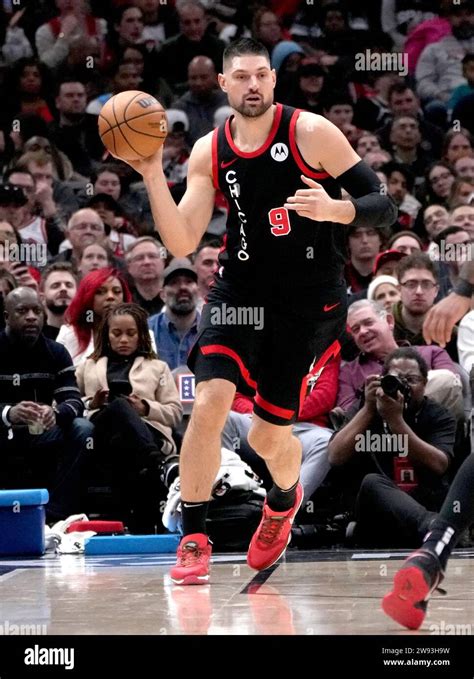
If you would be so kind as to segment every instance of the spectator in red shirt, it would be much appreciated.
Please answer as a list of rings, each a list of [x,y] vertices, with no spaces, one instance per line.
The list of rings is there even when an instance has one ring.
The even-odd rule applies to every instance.
[[[297,422],[293,428],[293,432],[302,443],[302,463],[300,479],[304,490],[304,496],[308,501],[324,480],[329,470],[327,455],[327,445],[332,435],[328,415],[335,404],[340,363],[340,357],[338,353],[330,357],[326,365],[314,365],[306,379],[306,396],[302,402]],[[253,410],[253,398],[237,392],[233,405],[222,434],[222,445],[231,450],[235,450],[254,470],[265,483],[271,484],[271,479],[263,459],[259,458],[247,442]]]

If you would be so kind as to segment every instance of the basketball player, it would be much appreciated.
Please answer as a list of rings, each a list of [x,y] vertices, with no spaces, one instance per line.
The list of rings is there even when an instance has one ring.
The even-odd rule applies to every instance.
[[[425,537],[421,548],[410,555],[395,576],[393,590],[383,598],[382,606],[385,613],[404,626],[411,629],[418,629],[424,620],[430,596],[443,580],[448,560],[454,547],[464,530],[474,523],[474,455],[469,455],[460,467],[452,484],[438,516],[432,521],[429,531]]]
[[[395,576],[393,590],[385,596],[382,605],[385,612],[396,621],[411,629],[418,629],[424,620],[430,596],[443,579],[449,557],[463,531],[474,523],[474,455],[469,455],[458,471],[438,516],[434,519],[420,549],[410,555]],[[471,308],[471,302],[474,291],[474,261],[468,261],[462,267],[459,280],[453,292],[433,307],[424,322],[423,331],[427,343],[434,341],[443,346],[450,340],[453,327]]]
[[[202,584],[208,580],[211,548],[206,532],[206,516],[213,483],[220,465],[220,436],[237,390],[256,396],[248,442],[267,464],[274,481],[265,501],[262,520],[249,546],[248,563],[254,570],[269,568],[284,552],[290,539],[292,521],[304,497],[299,480],[301,444],[292,434],[292,424],[298,415],[302,382],[312,364],[321,364],[338,351],[338,340],[346,321],[346,285],[343,277],[345,226],[384,227],[394,223],[397,208],[382,190],[377,175],[362,162],[341,132],[325,118],[272,102],[276,79],[266,48],[251,39],[243,39],[226,47],[219,84],[227,95],[234,114],[224,125],[196,141],[190,157],[186,192],[178,207],[172,200],[161,165],[161,150],[149,159],[130,163],[144,177],[157,227],[165,246],[180,258],[195,250],[211,219],[216,188],[223,192],[229,203],[226,244],[220,256],[220,269],[203,310],[198,337],[187,362],[196,377],[196,394],[192,415],[182,445],[180,466],[183,532],[176,566],[170,571],[173,582],[180,584]],[[340,185],[354,198],[341,201]]]

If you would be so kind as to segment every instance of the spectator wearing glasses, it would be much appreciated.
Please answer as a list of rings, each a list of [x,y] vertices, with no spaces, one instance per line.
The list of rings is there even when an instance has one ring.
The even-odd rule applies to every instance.
[[[136,240],[128,249],[126,253],[126,260],[128,273],[131,280],[131,290],[133,301],[147,311],[149,315],[157,314],[162,310],[164,303],[161,294],[163,287],[163,277],[166,260],[166,250],[157,240],[150,236],[144,236]]]
[[[379,304],[366,300],[360,300],[350,305],[348,311],[347,324],[357,347],[361,353],[357,358],[344,364],[340,369],[337,405],[347,412],[362,396],[367,377],[381,374],[384,362],[388,355],[398,348],[393,332],[394,328],[394,315],[381,308]],[[456,414],[460,420],[464,415],[462,388],[459,375],[459,369],[444,349],[434,345],[418,345],[413,348],[426,361],[429,371],[426,394]],[[405,257],[403,262],[409,259]]]
[[[453,171],[448,163],[443,161],[437,161],[427,168],[425,175],[425,182],[423,187],[420,192],[420,198],[425,206],[435,204],[439,204],[446,207],[453,181],[454,182],[455,176]]]
[[[426,396],[428,365],[414,348],[398,348],[387,356],[381,374],[369,375],[365,383],[363,398],[348,414],[347,424],[332,437],[328,448],[330,464],[341,466],[350,480],[350,487],[358,493],[356,503],[356,539],[358,544],[374,547],[404,547],[417,545],[428,529],[430,520],[434,515],[429,512],[438,511],[448,490],[448,479],[446,473],[453,458],[456,428],[454,419],[449,411]],[[405,395],[398,389],[394,398],[385,393],[381,386],[381,376],[396,376],[403,384]],[[363,445],[369,433],[369,445]]]
[[[75,212],[70,218],[67,225],[66,234],[67,238],[62,244],[61,251],[54,261],[66,261],[71,263],[76,271],[81,259],[83,250],[86,246],[96,242],[105,243],[105,231],[103,223],[97,212],[89,208],[84,208]]]
[[[394,322],[394,337],[397,342],[407,341],[412,345],[424,345],[425,341],[422,332],[423,323],[427,314],[434,304],[439,291],[438,275],[434,263],[426,253],[416,253],[401,260],[398,267],[398,276],[401,293],[401,300],[393,308]],[[446,346],[446,350],[454,362],[458,359],[455,335]]]
[[[110,249],[112,253],[122,264],[121,269],[123,266],[123,256],[130,245],[136,240],[136,236],[132,235],[133,227],[118,202],[111,196],[107,194],[97,194],[88,201],[86,207],[92,208],[100,217],[104,225],[104,229],[107,237],[107,245]]]

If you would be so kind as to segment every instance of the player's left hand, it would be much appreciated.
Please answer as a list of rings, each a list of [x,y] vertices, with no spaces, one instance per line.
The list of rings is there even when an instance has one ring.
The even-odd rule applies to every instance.
[[[294,196],[289,197],[284,205],[285,208],[296,211],[298,215],[317,221],[332,221],[334,213],[334,205],[336,201],[330,197],[322,186],[312,179],[302,175],[301,179],[310,188],[297,190]]]

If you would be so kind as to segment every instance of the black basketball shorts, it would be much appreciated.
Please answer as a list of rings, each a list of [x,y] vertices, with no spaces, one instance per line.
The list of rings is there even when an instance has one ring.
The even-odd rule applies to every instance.
[[[290,303],[283,309],[272,304],[257,305],[250,295],[242,295],[226,286],[214,286],[203,309],[198,335],[188,357],[188,366],[195,374],[196,384],[215,378],[225,379],[235,384],[239,392],[254,397],[254,412],[264,420],[277,425],[289,425],[296,421],[306,382],[305,378],[315,364],[322,366],[339,351],[339,339],[345,329],[347,312],[346,285],[342,283],[331,287],[324,286],[323,293],[306,300],[303,313],[294,309]]]

